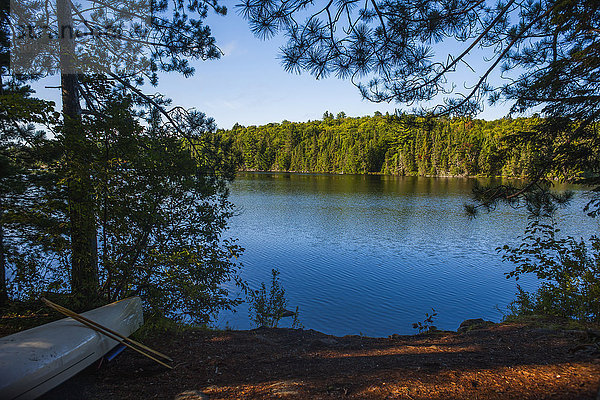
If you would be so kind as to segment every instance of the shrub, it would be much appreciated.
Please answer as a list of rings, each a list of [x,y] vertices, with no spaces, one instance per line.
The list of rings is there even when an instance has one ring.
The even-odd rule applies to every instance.
[[[572,237],[557,238],[559,230],[551,218],[545,221],[538,218],[531,218],[521,244],[517,247],[506,246],[497,250],[503,253],[503,259],[516,264],[515,270],[506,274],[507,278],[515,277],[517,281],[522,274],[534,274],[542,281],[538,289],[532,293],[528,293],[519,286],[516,298],[509,307],[509,311],[516,315],[536,314],[554,316],[590,322],[600,322],[600,239],[593,235],[587,242],[583,239],[578,240]]]
[[[248,290],[248,301],[250,305],[249,309],[250,317],[256,327],[268,327],[272,328],[278,326],[280,320],[290,312],[286,310],[287,302],[284,289],[281,285],[278,277],[280,273],[277,269],[272,269],[271,287],[268,292],[264,281],[258,290]],[[298,317],[299,310],[297,306],[295,312],[288,316],[293,316],[292,328],[297,328],[301,327]]]
[[[433,325],[433,319],[438,315],[436,311],[432,308],[432,312],[431,314],[427,313],[425,314],[426,318],[422,321],[418,321],[418,322],[412,324],[412,325],[414,329],[418,329],[418,333],[429,332],[433,332],[437,330],[437,327]]]

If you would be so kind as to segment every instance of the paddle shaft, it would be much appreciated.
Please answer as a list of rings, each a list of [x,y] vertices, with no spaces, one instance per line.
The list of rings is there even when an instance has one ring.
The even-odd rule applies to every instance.
[[[125,341],[129,342],[143,349],[161,357],[169,361],[173,361],[170,357],[143,344],[114,331],[107,327],[101,325],[94,321],[89,319],[84,316],[62,306],[52,302],[44,298],[41,299],[47,303],[47,304],[56,309],[60,312],[71,317],[76,316],[80,319],[85,321],[106,331],[120,338]]]
[[[100,333],[106,336],[111,339],[116,341],[127,347],[164,366],[170,369],[174,368],[170,366],[131,344],[124,341],[120,338],[110,333],[110,330],[97,323],[94,322],[94,324],[88,322],[80,315],[70,310],[51,302],[46,299],[42,298],[43,301],[52,308],[70,317],[95,331]]]

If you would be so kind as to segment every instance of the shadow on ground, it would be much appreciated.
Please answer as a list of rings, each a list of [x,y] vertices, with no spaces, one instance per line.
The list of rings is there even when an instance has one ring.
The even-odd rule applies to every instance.
[[[147,398],[176,399],[198,399],[204,396],[213,399],[473,399],[596,399],[600,382],[600,356],[597,345],[585,332],[542,329],[516,324],[500,324],[463,333],[446,332],[433,335],[397,336],[390,338],[369,338],[357,336],[333,337],[311,330],[265,329],[217,332],[191,331],[152,338],[146,343],[172,356],[175,361],[175,370],[169,371],[134,353],[126,352],[107,365],[93,367],[46,395],[45,399],[143,399]]]

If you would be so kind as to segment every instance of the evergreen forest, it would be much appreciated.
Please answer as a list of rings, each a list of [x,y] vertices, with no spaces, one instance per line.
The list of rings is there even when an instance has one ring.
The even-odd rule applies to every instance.
[[[335,116],[325,111],[322,120],[297,123],[286,121],[259,126],[241,126],[237,124],[230,130],[220,130],[221,135],[233,141],[239,156],[242,170],[359,174],[377,174],[435,176],[489,176],[526,177],[534,169],[539,155],[531,145],[520,143],[514,140],[516,136],[532,129],[539,121],[539,117],[521,118],[504,118],[492,121],[468,118],[427,118],[403,114],[398,116],[376,112],[374,116],[348,117],[342,112]],[[584,171],[573,170],[568,173],[572,179]]]

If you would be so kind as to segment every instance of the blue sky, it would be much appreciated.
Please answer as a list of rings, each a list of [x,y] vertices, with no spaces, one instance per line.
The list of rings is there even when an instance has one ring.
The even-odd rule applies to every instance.
[[[210,15],[207,21],[219,46],[225,54],[220,60],[193,62],[196,72],[194,76],[187,78],[175,73],[162,75],[158,88],[148,87],[145,92],[160,92],[173,99],[174,104],[199,110],[214,118],[219,128],[231,128],[236,122],[246,126],[285,121],[303,121],[321,119],[324,111],[331,111],[334,115],[343,110],[348,116],[372,115],[376,111],[392,113],[399,105],[384,103],[375,104],[362,99],[359,92],[350,82],[332,78],[318,80],[306,73],[300,75],[284,72],[277,57],[278,49],[283,43],[283,38],[279,37],[266,41],[261,41],[253,36],[246,22],[231,8],[227,16]],[[43,88],[57,85],[58,78],[47,78],[35,85],[38,96],[59,102],[59,90]],[[492,108],[488,106],[478,118],[491,119],[499,118],[506,114],[506,107]]]
[[[161,78],[160,91],[184,105],[196,108],[215,118],[219,127],[228,128],[237,122],[243,125],[256,125],[285,120],[302,121],[320,119],[326,110],[336,114],[342,110],[349,116],[359,116],[372,114],[376,111],[393,112],[396,106],[388,104],[374,104],[362,99],[357,89],[348,81],[343,81],[333,78],[318,80],[306,73],[299,75],[285,72],[277,58],[278,49],[283,42],[282,38],[278,37],[268,41],[261,41],[253,36],[246,22],[233,11],[229,10],[228,16],[222,17],[213,16],[209,21],[213,34],[225,55],[219,60],[195,63],[196,74],[189,80],[175,74]]]

